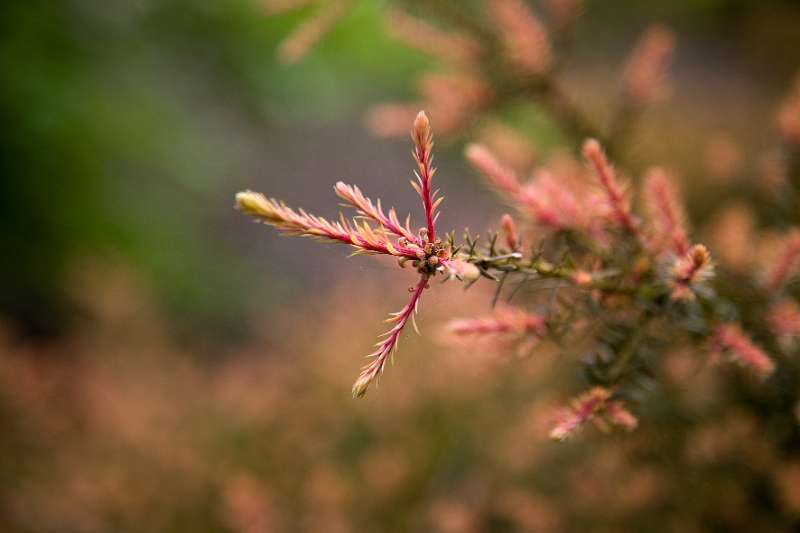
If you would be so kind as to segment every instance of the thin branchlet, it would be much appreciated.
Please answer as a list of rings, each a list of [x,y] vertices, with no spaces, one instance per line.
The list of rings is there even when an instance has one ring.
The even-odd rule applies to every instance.
[[[656,254],[671,252],[677,255],[687,254],[690,245],[686,227],[686,219],[678,193],[670,178],[662,168],[654,167],[647,172],[644,185],[644,200],[651,223],[652,234],[649,243],[649,248]]]
[[[382,229],[376,229],[357,220],[349,222],[342,217],[339,221],[330,221],[324,218],[309,214],[301,209],[296,211],[281,202],[251,191],[244,191],[237,194],[236,198],[239,209],[247,214],[288,234],[313,237],[323,240],[347,244],[356,248],[356,253],[366,253],[390,255],[403,258],[417,259],[421,249],[411,243],[392,242]]]
[[[410,215],[406,220],[404,224],[401,224],[394,209],[390,209],[388,215],[384,213],[379,199],[375,204],[369,198],[365,197],[359,188],[354,185],[348,185],[340,181],[334,187],[336,194],[341,198],[351,207],[356,208],[359,214],[379,224],[384,228],[395,235],[401,237],[414,244],[419,245],[420,243],[418,236],[413,233],[410,226]]]
[[[575,398],[571,403],[570,407],[562,410],[555,426],[549,434],[552,439],[561,441],[573,435],[586,423],[593,420],[601,425],[603,421],[631,430],[637,426],[637,420],[625,407],[621,400],[612,400],[613,392],[607,388],[595,387]]]
[[[717,354],[725,354],[735,362],[754,371],[760,377],[765,379],[771,375],[775,369],[775,364],[766,353],[749,338],[737,324],[719,324],[714,331],[713,341]]]
[[[766,276],[765,289],[771,293],[780,290],[797,272],[800,267],[800,229],[794,229],[785,236],[782,243],[779,255],[775,261],[771,264]]]
[[[400,334],[409,320],[414,320],[414,316],[418,311],[418,306],[424,289],[428,287],[428,275],[423,275],[412,290],[410,300],[403,309],[396,313],[392,313],[387,321],[394,324],[390,330],[383,334],[385,338],[376,344],[377,349],[366,357],[372,358],[371,362],[363,367],[362,371],[352,388],[353,397],[359,398],[364,396],[368,388],[378,377],[383,371],[387,362],[396,350],[399,344]]]

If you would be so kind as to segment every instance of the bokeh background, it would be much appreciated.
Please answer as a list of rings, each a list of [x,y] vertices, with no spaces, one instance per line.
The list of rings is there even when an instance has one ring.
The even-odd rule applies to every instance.
[[[413,275],[371,258],[347,258],[348,250],[275,235],[233,210],[233,194],[248,187],[330,217],[338,211],[331,185],[344,178],[404,212],[415,211],[408,141],[378,137],[364,124],[367,111],[378,102],[411,99],[415,81],[434,62],[386,35],[382,0],[359,0],[303,60],[288,66],[277,59],[278,46],[309,10],[273,15],[258,0],[91,0],[9,1],[3,3],[0,32],[0,530],[12,532],[199,531],[789,531],[800,517],[800,463],[782,463],[758,438],[758,423],[751,415],[727,408],[712,370],[680,352],[670,358],[652,398],[639,409],[644,427],[630,436],[589,431],[565,445],[546,441],[548,415],[576,371],[552,354],[520,361],[484,348],[446,347],[436,335],[445,319],[488,310],[492,288],[444,286],[427,295],[420,323],[424,336],[406,335],[397,363],[363,402],[350,399],[350,385],[387,312],[402,307]],[[628,161],[633,169],[664,160],[682,176],[696,229],[706,232],[731,204],[764,211],[739,163],[774,142],[774,109],[800,64],[800,5],[790,0],[585,1],[568,70],[581,106],[602,118],[621,63],[643,28],[661,22],[675,30],[678,45],[669,100],[649,111]],[[481,229],[495,225],[503,208],[461,161],[465,135],[437,138],[438,180],[446,196],[440,227]],[[522,126],[537,152],[564,146],[564,138],[536,101],[520,102],[500,114]]]

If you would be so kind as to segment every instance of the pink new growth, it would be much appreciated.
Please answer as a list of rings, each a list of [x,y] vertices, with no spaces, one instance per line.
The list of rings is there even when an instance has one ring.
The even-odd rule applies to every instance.
[[[429,120],[422,110],[415,119],[412,135],[415,145],[414,157],[418,166],[418,171],[415,172],[417,183],[412,181],[412,185],[418,193],[423,201],[427,230],[427,240],[432,243],[435,238],[435,210],[444,198],[435,199],[436,193],[431,193],[431,182],[436,169],[432,167],[432,139]]]
[[[653,233],[651,247],[656,254],[669,251],[679,256],[686,254],[690,247],[685,226],[685,217],[677,191],[666,172],[660,168],[654,168],[649,171],[645,180],[644,191],[644,198],[647,211],[651,221]]]
[[[408,320],[416,314],[418,309],[418,303],[422,295],[423,290],[428,287],[428,275],[423,275],[412,292],[411,299],[401,311],[392,314],[387,321],[395,324],[390,330],[383,334],[386,338],[376,344],[377,349],[366,357],[374,358],[372,362],[365,366],[352,388],[353,397],[362,397],[369,386],[382,372],[388,359],[398,347],[400,335]]]
[[[736,362],[753,370],[762,378],[768,377],[774,370],[775,366],[773,361],[766,355],[762,349],[754,344],[736,324],[721,324],[715,329],[714,336],[717,346],[717,351],[724,351],[728,353],[730,358]]]
[[[631,213],[630,203],[624,194],[621,186],[617,179],[615,171],[611,165],[597,140],[591,139],[585,142],[583,146],[583,155],[592,168],[601,186],[606,194],[608,205],[611,211],[614,221],[633,236],[640,237],[639,233],[638,222]]]
[[[444,199],[430,189],[435,170],[432,166],[432,138],[429,120],[422,110],[416,117],[411,135],[415,145],[413,155],[417,164],[416,181],[410,182],[422,199],[426,224],[416,235],[411,229],[410,217],[401,225],[394,209],[384,212],[380,201],[374,202],[365,196],[358,187],[339,182],[334,187],[336,194],[357,211],[359,216],[348,222],[341,214],[338,221],[329,221],[324,218],[309,214],[301,209],[296,211],[278,201],[250,191],[240,192],[236,197],[239,209],[261,221],[271,225],[288,234],[307,236],[348,244],[356,248],[356,253],[382,254],[397,257],[402,267],[410,260],[421,276],[407,305],[400,312],[392,314],[389,320],[395,325],[383,335],[387,338],[377,343],[377,350],[368,356],[375,359],[364,367],[353,388],[354,397],[363,396],[369,386],[383,370],[388,359],[396,350],[401,332],[410,318],[414,319],[423,290],[428,287],[428,280],[439,272],[461,279],[474,280],[479,274],[478,269],[460,258],[451,257],[451,245],[435,239],[436,210]],[[377,223],[377,227],[370,225],[370,222]]]

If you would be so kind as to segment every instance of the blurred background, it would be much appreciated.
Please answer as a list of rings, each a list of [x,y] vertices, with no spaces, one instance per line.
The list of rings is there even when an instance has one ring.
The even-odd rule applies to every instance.
[[[758,423],[750,415],[728,408],[712,371],[684,354],[673,354],[663,368],[663,384],[640,410],[643,428],[627,436],[589,431],[565,445],[547,442],[547,415],[577,371],[548,354],[521,361],[488,350],[444,347],[436,330],[448,318],[488,311],[492,287],[437,286],[423,303],[422,337],[407,335],[395,364],[365,401],[352,401],[349,388],[387,312],[401,308],[414,275],[372,258],[348,258],[348,249],[278,236],[232,209],[235,192],[252,188],[327,217],[339,211],[331,186],[341,178],[406,213],[419,211],[408,183],[412,169],[408,139],[377,136],[365,118],[376,103],[414,100],[416,81],[437,62],[391,38],[385,25],[386,0],[354,0],[308,53],[291,64],[280,60],[281,42],[313,13],[314,6],[279,13],[267,0],[10,0],[3,4],[0,36],[0,530],[12,532],[199,531],[790,531],[800,516],[800,462],[784,463],[758,437]],[[677,44],[668,100],[648,111],[625,159],[632,169],[666,161],[683,179],[696,231],[710,235],[730,205],[751,213],[765,210],[740,163],[774,143],[774,111],[800,64],[800,5],[790,0],[584,1],[565,74],[582,109],[604,118],[624,58],[645,28],[657,22],[674,29]],[[437,178],[446,197],[440,227],[479,230],[496,225],[503,207],[462,162],[463,144],[486,130],[477,118],[460,132],[437,136]],[[480,121],[502,118],[519,126],[538,155],[573,147],[538,102],[530,98],[480,116]],[[450,5],[474,7],[478,2],[451,0]]]

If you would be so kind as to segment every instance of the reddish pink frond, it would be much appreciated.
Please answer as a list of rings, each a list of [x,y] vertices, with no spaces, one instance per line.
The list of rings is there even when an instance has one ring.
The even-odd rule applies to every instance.
[[[503,42],[507,56],[514,65],[525,74],[540,75],[544,74],[548,71],[552,64],[553,57],[551,45],[546,29],[539,19],[521,0],[490,0],[488,4],[488,14]]]
[[[518,307],[498,307],[492,315],[483,317],[464,319],[458,319],[450,321],[447,327],[448,334],[456,338],[465,338],[476,339],[493,337],[519,336],[527,334],[533,334],[537,336],[543,336],[546,332],[546,322],[543,316],[528,313]]]
[[[489,182],[493,186],[503,193],[513,198],[518,194],[522,186],[514,172],[503,166],[488,148],[479,144],[471,144],[466,147],[465,154],[466,158],[470,164],[484,176]]]
[[[345,15],[350,5],[349,0],[329,0],[324,2],[316,13],[304,21],[287,36],[280,45],[278,51],[278,58],[285,63],[294,63],[302,59],[317,42],[328,33],[338,20]]]
[[[774,305],[769,312],[767,319],[771,332],[779,337],[796,337],[800,336],[800,307],[794,302],[790,300],[785,300]]]
[[[469,36],[459,33],[445,31],[432,25],[425,21],[407,14],[402,11],[392,9],[387,13],[386,22],[386,29],[389,35],[409,47],[456,64],[470,63],[478,54],[481,46]]]
[[[745,367],[752,369],[760,378],[767,378],[775,369],[774,363],[761,348],[754,344],[737,324],[721,324],[716,327],[714,334],[715,349],[717,354],[724,352],[734,361]]]
[[[555,426],[550,433],[550,437],[556,440],[563,440],[571,436],[589,421],[594,419],[603,428],[602,422],[610,423],[630,431],[636,428],[638,424],[636,417],[628,411],[620,399],[612,399],[612,391],[602,387],[595,387],[572,400],[570,407],[562,410]]]
[[[657,255],[667,252],[671,252],[677,255],[684,255],[689,250],[689,242],[685,225],[685,216],[680,197],[668,174],[662,168],[652,168],[647,174],[644,185],[644,202],[649,217],[652,234],[650,242],[650,249]]]
[[[585,213],[575,196],[563,183],[559,183],[547,169],[542,168],[537,171],[533,180],[524,186],[517,198],[522,207],[537,224],[554,229],[576,229],[582,226]]]
[[[236,194],[236,198],[239,209],[261,221],[273,226],[288,234],[314,237],[325,240],[349,244],[355,247],[359,252],[391,255],[411,259],[418,259],[420,248],[412,244],[392,243],[384,231],[377,231],[364,222],[353,221],[352,225],[342,218],[338,221],[332,222],[324,218],[308,214],[302,209],[295,211],[282,203],[258,193],[247,191]]]
[[[400,312],[390,314],[390,319],[386,322],[391,322],[395,325],[388,331],[381,335],[384,339],[379,342],[375,351],[367,356],[374,359],[364,367],[353,387],[352,392],[354,397],[363,397],[371,383],[383,372],[386,363],[397,348],[401,332],[407,323],[417,311],[419,301],[423,291],[428,285],[428,276],[423,275],[411,294],[411,298],[404,308]]]
[[[390,210],[388,216],[383,211],[379,200],[375,204],[371,200],[363,195],[362,191],[356,186],[352,185],[348,185],[340,181],[334,187],[336,194],[362,215],[378,223],[388,231],[398,236],[402,237],[415,244],[420,244],[417,236],[412,233],[410,227],[402,225],[399,221],[393,208]]]
[[[557,440],[563,440],[572,435],[583,425],[588,421],[593,418],[598,411],[602,408],[604,403],[611,397],[611,391],[601,387],[596,387],[576,398],[571,402],[571,406],[561,411],[556,424],[549,434],[551,438]]]
[[[621,427],[629,431],[634,430],[638,425],[638,420],[624,405],[621,400],[613,400],[605,403],[605,409],[606,419],[613,424]]]
[[[415,145],[414,156],[418,169],[416,173],[419,187],[414,186],[422,200],[425,214],[427,234],[427,240],[431,242],[435,241],[435,211],[434,200],[431,190],[432,179],[435,171],[432,165],[432,150],[433,144],[429,120],[424,111],[420,111],[415,120],[411,135]]]
[[[628,60],[623,75],[623,84],[626,96],[636,104],[641,106],[649,104],[659,99],[665,91],[664,84],[667,69],[672,58],[675,45],[675,39],[673,33],[667,28],[660,26],[654,26],[649,28],[644,32]]]
[[[636,237],[640,237],[638,220],[632,215],[629,201],[623,191],[622,187],[617,178],[615,170],[609,162],[598,141],[590,138],[583,145],[583,156],[592,168],[601,186],[605,192],[614,222]]]
[[[779,256],[768,271],[766,278],[766,289],[769,291],[776,291],[782,288],[797,272],[800,267],[800,229],[793,229],[784,239],[781,252]]]
[[[677,258],[670,269],[670,277],[669,281],[672,291],[672,298],[676,300],[683,299],[683,300],[695,298],[692,290],[709,279],[714,275],[714,266],[710,254],[704,245],[693,245],[683,256]]]

